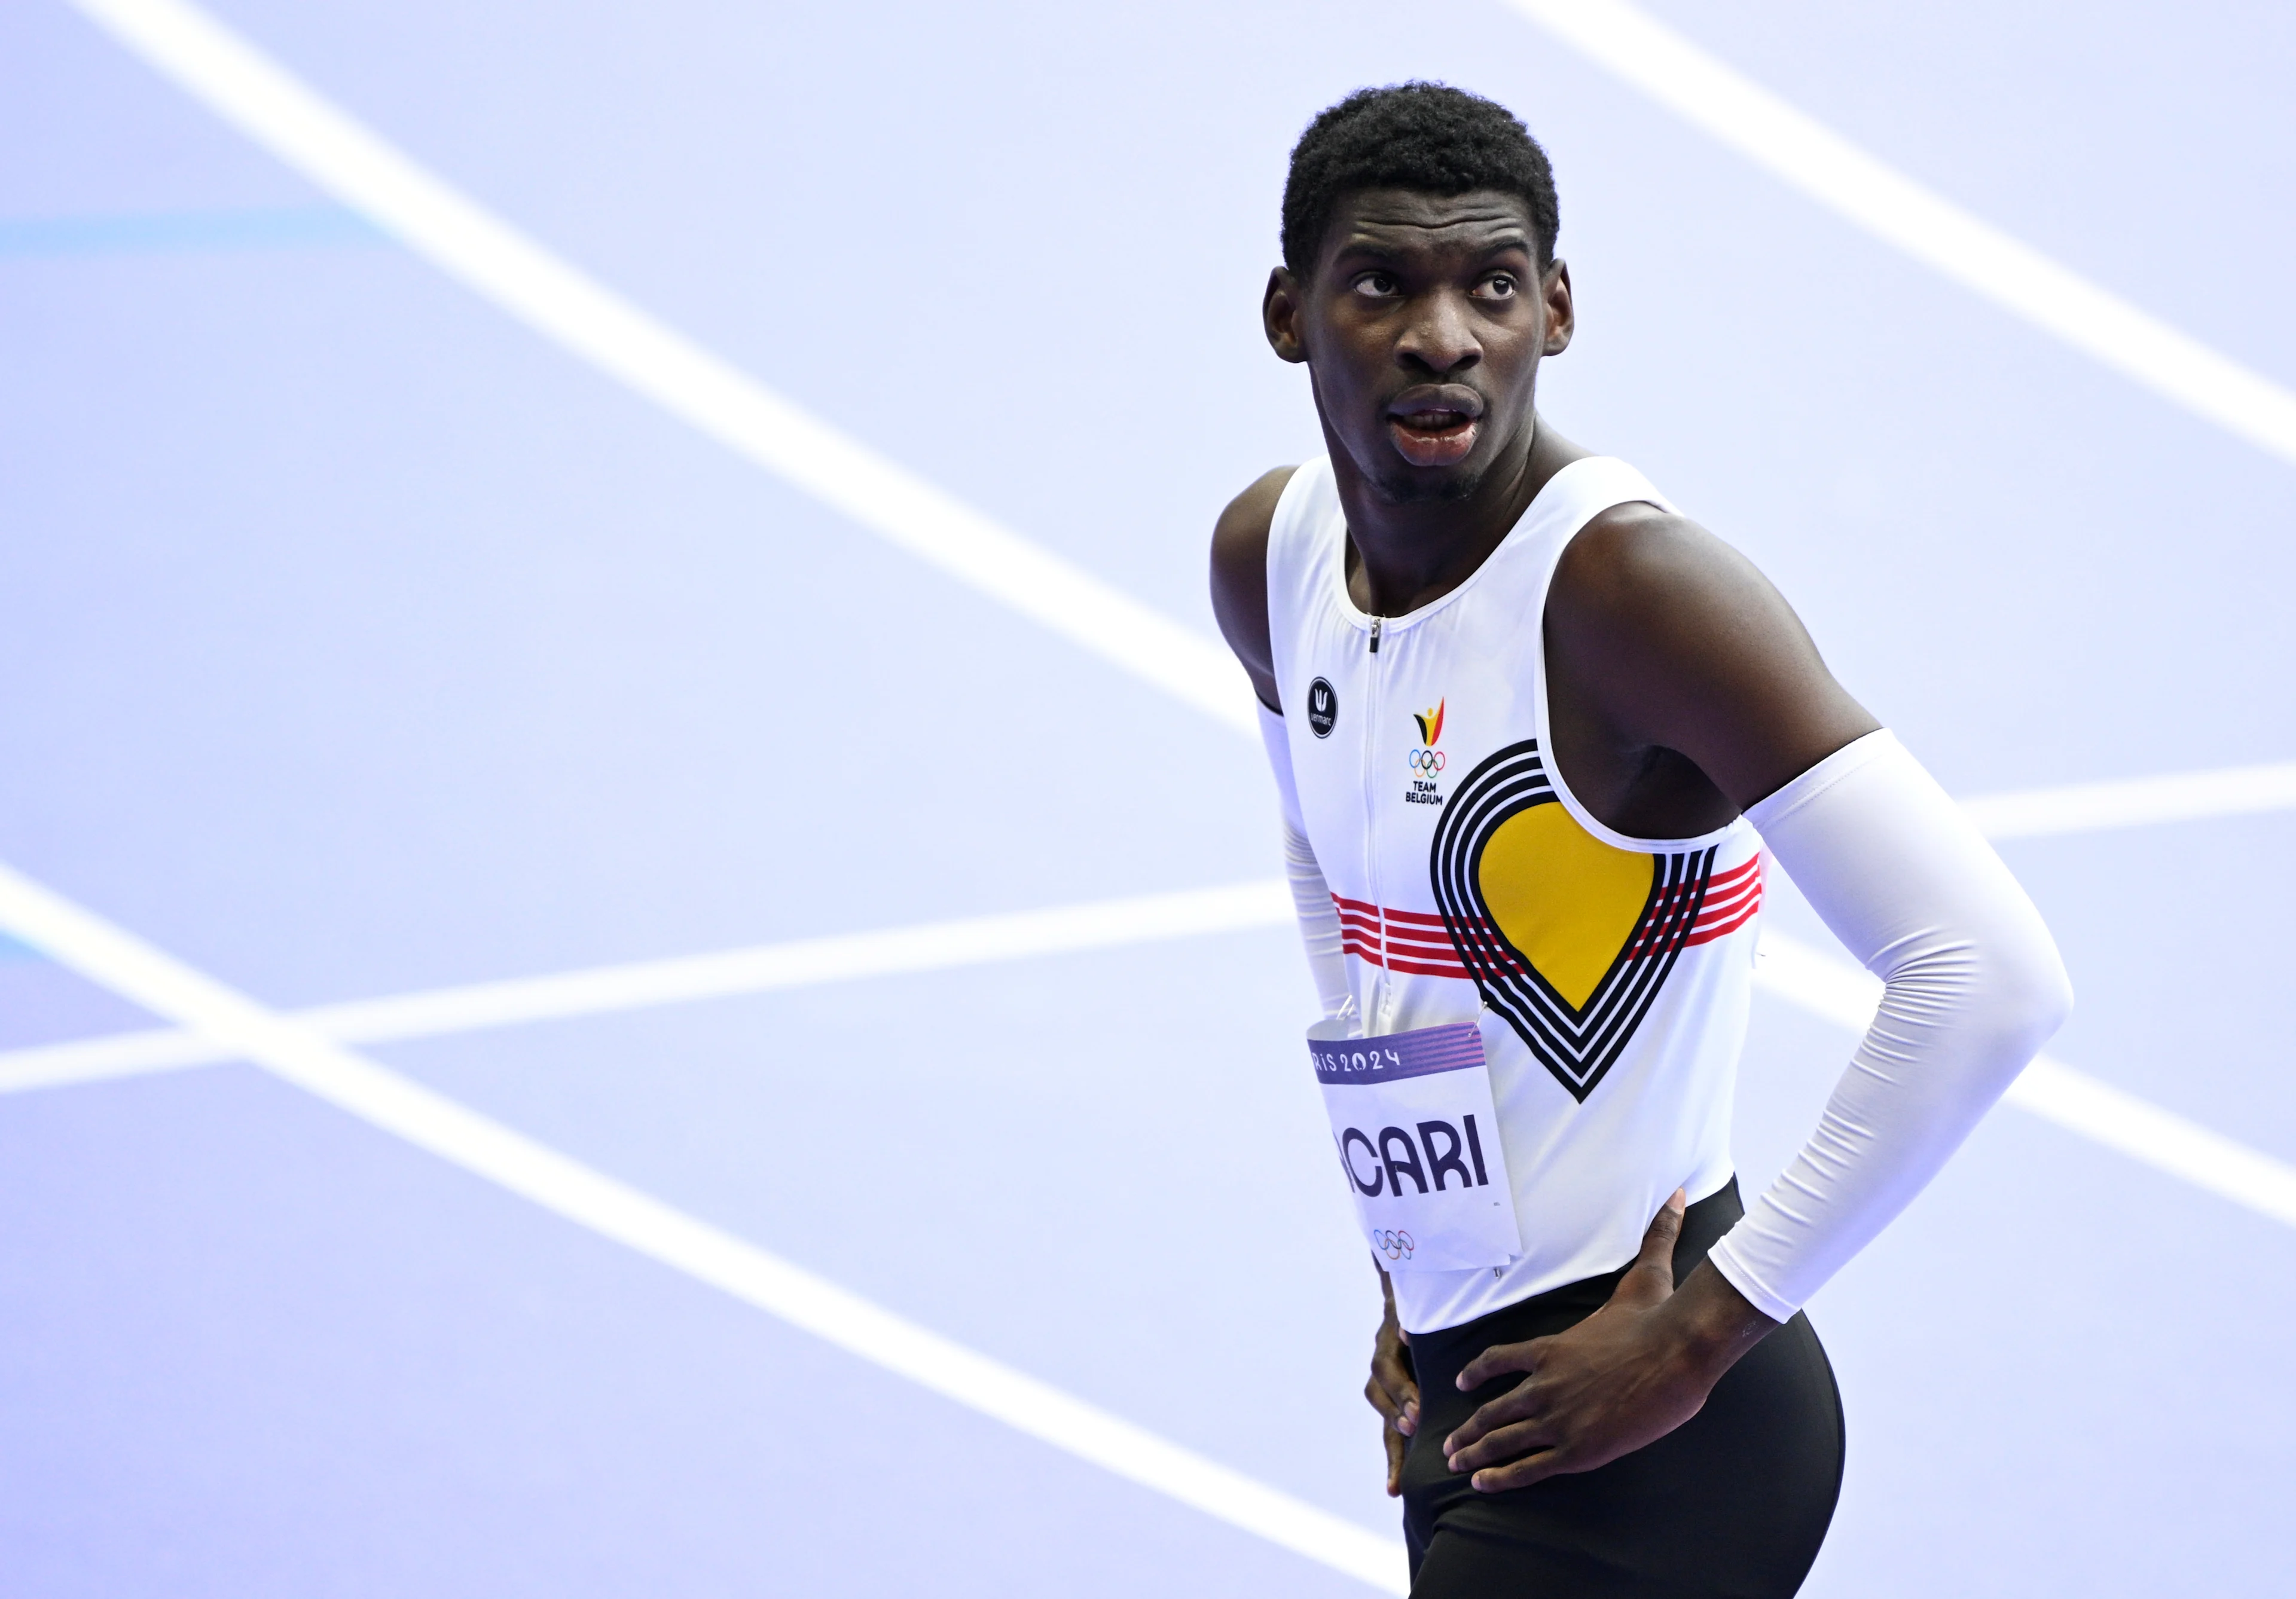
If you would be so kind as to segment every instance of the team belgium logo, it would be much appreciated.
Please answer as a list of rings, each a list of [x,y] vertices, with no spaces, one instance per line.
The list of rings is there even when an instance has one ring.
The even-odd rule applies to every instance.
[[[1657,856],[1619,849],[1593,837],[1559,801],[1533,740],[1503,749],[1474,768],[1439,815],[1430,861],[1434,896],[1454,947],[1489,1006],[1505,1017],[1543,1065],[1581,1103],[1595,1089],[1645,1016],[1684,947],[1744,924],[1759,902],[1759,865],[1753,859],[1715,882],[1714,849]],[[1731,903],[1729,918],[1701,917],[1712,889]]]
[[[1447,764],[1444,753],[1438,747],[1443,728],[1446,701],[1439,701],[1438,706],[1427,711],[1413,713],[1420,734],[1420,747],[1412,750],[1408,758],[1411,775],[1410,786],[1404,797],[1406,803],[1438,805],[1442,802],[1437,778]]]

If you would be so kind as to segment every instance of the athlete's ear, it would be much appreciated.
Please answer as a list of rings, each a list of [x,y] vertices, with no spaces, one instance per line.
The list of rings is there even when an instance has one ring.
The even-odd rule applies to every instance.
[[[1288,268],[1279,266],[1272,270],[1263,300],[1263,325],[1271,348],[1280,358],[1292,363],[1306,362],[1308,354],[1300,324],[1305,309],[1303,287]]]
[[[1557,258],[1542,276],[1541,293],[1546,308],[1547,330],[1542,354],[1546,357],[1559,355],[1568,348],[1575,329],[1575,315],[1568,264]]]

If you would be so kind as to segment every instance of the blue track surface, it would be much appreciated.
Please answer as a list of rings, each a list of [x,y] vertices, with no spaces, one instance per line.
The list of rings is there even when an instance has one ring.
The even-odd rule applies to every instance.
[[[57,3],[0,13],[0,857],[248,993],[283,1006],[1267,875],[1273,866],[1269,791],[1250,743],[873,538],[511,322],[311,189]],[[1260,471],[1318,448],[1302,377],[1267,355],[1255,324],[1287,144],[1312,111],[1358,84],[1441,76],[1511,103],[1554,152],[1583,329],[1544,397],[1564,431],[1634,463],[1779,580],[1843,678],[1960,793],[2282,758],[2296,753],[2296,471],[2129,384],[1818,209],[1494,5],[638,6],[231,0],[215,11],[432,169],[748,372],[1022,533],[1208,631],[1201,549],[1218,506]],[[1371,1590],[1007,1431],[398,1144],[244,1065],[0,1097],[0,1591],[12,1595],[1361,1594]],[[1294,1037],[1309,1005],[1292,936],[1270,930],[381,1046],[377,1059],[964,1342],[1347,1518],[1393,1528],[1361,1382],[1376,1292],[1350,1240]],[[1846,1390],[1850,1473],[1813,1595],[2284,1592],[2296,1438],[2296,1233],[2008,1110],[1812,1308]],[[2296,384],[2295,25],[2270,8],[1947,4],[1867,9],[1747,3],[1651,9],[1890,162],[2284,385]],[[2058,931],[2081,996],[2062,1058],[2284,1160],[2296,1160],[2286,816],[2108,832],[2004,847]],[[1847,1055],[1844,1036],[1764,999],[1745,1063],[1738,1152],[1750,1185],[1787,1160]],[[125,1004],[14,947],[0,947],[0,1049],[151,1024]]]

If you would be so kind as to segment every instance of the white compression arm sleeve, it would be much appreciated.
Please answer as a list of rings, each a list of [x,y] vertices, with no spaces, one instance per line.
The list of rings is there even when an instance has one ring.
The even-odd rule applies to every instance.
[[[1841,750],[1747,812],[1772,852],[1832,931],[1885,986],[1876,1016],[1808,1142],[1785,1172],[1710,1252],[1715,1267],[1763,1314],[1785,1320],[1920,1192],[2068,1014],[2072,995],[2061,959],[2038,911],[1996,853],[1940,787],[1888,731],[1876,732]]]
[[[1280,796],[1286,874],[1291,885],[1311,973],[1325,1018],[1337,1017],[1351,1007],[1351,991],[1337,908],[1306,835],[1283,717],[1259,703],[1260,728]]]

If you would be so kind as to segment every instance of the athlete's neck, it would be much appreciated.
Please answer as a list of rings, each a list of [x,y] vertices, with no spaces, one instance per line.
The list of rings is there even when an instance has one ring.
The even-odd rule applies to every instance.
[[[1401,616],[1432,603],[1464,582],[1501,544],[1546,484],[1563,466],[1587,455],[1534,414],[1527,444],[1508,451],[1464,499],[1443,501],[1397,501],[1383,495],[1342,448],[1333,447],[1330,457],[1348,528],[1347,578],[1350,599],[1365,613],[1384,617]]]

